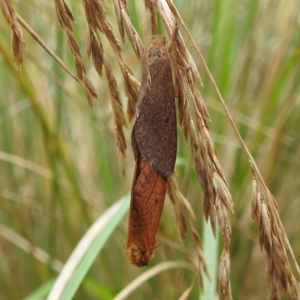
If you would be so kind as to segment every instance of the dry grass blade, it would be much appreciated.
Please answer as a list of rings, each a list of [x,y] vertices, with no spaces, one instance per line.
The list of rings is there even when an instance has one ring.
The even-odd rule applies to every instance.
[[[174,268],[183,268],[192,271],[194,271],[193,265],[192,265],[188,263],[177,261],[168,261],[163,263],[162,263],[150,269],[143,273],[128,285],[117,295],[112,299],[115,300],[119,300],[126,299],[128,295],[138,288],[141,284],[145,282],[152,277],[162,272],[163,271]]]
[[[40,166],[22,158],[21,157],[10,154],[0,151],[0,160],[6,161],[11,163],[22,168],[29,170],[43,177],[51,180],[55,179],[54,173]],[[58,179],[59,184],[63,187],[67,189],[71,189],[71,187],[68,181],[64,179]]]
[[[189,299],[190,294],[195,283],[195,281],[193,281],[191,285],[183,292],[179,299],[180,300],[184,300]]]
[[[12,37],[11,46],[14,59],[15,62],[19,70],[21,63],[22,65],[23,58],[23,54],[25,47],[25,42],[21,28],[14,8],[10,0],[1,0],[0,4],[2,13],[7,22],[11,27],[12,31]]]
[[[5,227],[4,225],[0,224],[0,235],[1,237],[15,245],[22,250],[27,253],[31,253],[34,258],[38,261],[42,262],[43,264],[48,265],[50,264],[51,268],[56,271],[59,272],[61,271],[63,267],[63,263],[56,259],[51,258],[48,253],[47,253],[43,250],[35,246],[29,241],[14,231],[9,228]]]

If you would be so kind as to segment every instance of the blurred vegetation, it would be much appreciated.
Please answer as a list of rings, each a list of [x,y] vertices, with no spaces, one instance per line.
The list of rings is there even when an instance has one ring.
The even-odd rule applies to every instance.
[[[126,176],[122,177],[114,135],[114,124],[106,78],[99,78],[91,64],[85,60],[89,75],[97,89],[99,101],[90,109],[80,86],[56,64],[50,56],[25,32],[26,52],[21,70],[17,72],[10,50],[10,29],[1,14],[0,19],[0,210],[0,299],[22,299],[47,283],[51,286],[59,270],[88,228],[115,202],[130,192],[134,162],[130,143],[131,123],[125,130],[127,143]],[[258,166],[270,190],[277,200],[280,215],[298,262],[300,262],[299,218],[300,208],[300,136],[298,131],[300,122],[300,20],[299,16],[300,4],[298,0],[190,1],[174,0],[175,4],[201,50],[238,127]],[[197,62],[205,86],[200,89],[211,114],[211,131],[235,204],[235,214],[231,216],[233,227],[231,254],[231,280],[234,299],[267,299],[267,287],[265,254],[260,251],[256,227],[251,218],[251,174],[247,160],[192,47],[191,52]],[[130,265],[125,256],[123,244],[126,240],[127,215],[111,235],[89,270],[74,299],[111,299],[146,269],[138,269]],[[73,59],[69,52],[65,37],[57,21],[53,2],[29,0],[14,4],[17,11],[70,68],[74,70]],[[177,268],[156,275],[140,286],[132,295],[135,299],[177,299],[193,282],[194,274],[187,269]],[[166,199],[158,240],[162,243],[149,267],[168,260],[187,261],[194,246],[189,235],[184,245],[180,242],[176,228],[172,204]],[[179,129],[178,163],[176,168],[180,189],[190,202],[196,214],[195,227],[201,234],[203,220],[200,184],[197,179],[190,150]],[[141,1],[127,0],[132,22],[143,39],[150,35],[150,18]],[[84,54],[87,28],[82,5],[68,1],[77,22],[74,26],[75,35]],[[141,66],[127,41],[122,45],[125,58],[137,77],[141,79]],[[117,28],[112,2],[108,1],[109,20]],[[114,58],[108,51],[108,56],[116,75],[121,73]],[[43,262],[34,255],[35,248],[43,250],[47,257]],[[127,101],[122,88],[121,76],[117,78],[125,109]],[[199,290],[196,283],[189,299],[199,298]],[[54,259],[62,263],[53,267]]]

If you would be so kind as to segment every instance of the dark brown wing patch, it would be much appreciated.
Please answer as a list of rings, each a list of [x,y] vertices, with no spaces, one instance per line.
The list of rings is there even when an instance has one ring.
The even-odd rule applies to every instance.
[[[156,42],[154,41],[147,51],[148,55],[144,63],[144,69],[141,90],[137,108],[136,118],[132,134],[137,144],[142,156],[148,161],[155,171],[164,177],[168,177],[173,173],[176,158],[177,146],[176,114],[175,107],[171,66],[164,38],[158,36]]]

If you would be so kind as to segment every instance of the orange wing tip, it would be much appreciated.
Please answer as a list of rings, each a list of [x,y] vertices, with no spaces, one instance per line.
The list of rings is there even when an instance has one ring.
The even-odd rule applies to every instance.
[[[126,253],[127,256],[133,265],[140,267],[147,266],[149,261],[153,258],[153,252],[154,248],[152,251],[144,250],[140,249],[137,245],[133,243],[127,248]]]

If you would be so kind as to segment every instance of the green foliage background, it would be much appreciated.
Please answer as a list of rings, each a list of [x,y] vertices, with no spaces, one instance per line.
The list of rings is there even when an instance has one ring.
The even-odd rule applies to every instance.
[[[126,177],[121,175],[114,133],[114,124],[106,78],[99,78],[90,62],[86,62],[89,76],[96,86],[99,100],[90,110],[81,87],[54,62],[29,35],[25,33],[27,51],[20,72],[16,71],[10,51],[10,29],[1,14],[0,19],[0,254],[0,299],[22,299],[43,287],[45,296],[58,274],[53,265],[54,259],[64,263],[88,228],[111,206],[130,191],[134,162],[130,144],[131,123],[125,130],[128,148],[126,159]],[[279,212],[296,257],[300,263],[299,223],[300,203],[300,137],[299,133],[300,117],[300,21],[299,16],[300,4],[299,0],[188,1],[174,0],[175,4],[201,50],[241,133],[255,159],[270,190],[277,200]],[[231,274],[233,297],[237,299],[267,299],[265,269],[265,254],[260,251],[256,226],[251,219],[251,174],[247,160],[192,47],[191,52],[197,63],[205,86],[200,90],[211,114],[211,133],[227,178],[235,205],[235,214],[231,216],[233,227],[231,254]],[[111,299],[145,270],[130,266],[125,256],[123,245],[126,241],[127,215],[112,233],[81,284],[74,299]],[[65,37],[57,21],[53,2],[29,0],[14,4],[17,11],[52,49],[74,70],[73,59],[69,52]],[[158,274],[139,287],[132,295],[135,299],[177,299],[192,284],[195,273],[183,268],[175,268]],[[150,267],[166,261],[188,261],[193,255],[194,247],[190,235],[183,244],[179,240],[172,205],[167,199],[158,238],[161,244]],[[176,171],[181,190],[190,202],[197,216],[192,225],[202,234],[202,215],[201,188],[196,176],[189,146],[185,142],[180,128]],[[130,0],[128,5],[132,22],[143,40],[150,35],[150,18],[141,1]],[[78,23],[74,25],[75,35],[84,53],[87,26],[81,2],[67,1]],[[137,77],[141,79],[141,66],[127,41],[122,45],[125,58]],[[127,101],[122,89],[123,85],[116,59],[104,37],[103,43],[118,81],[125,109]],[[33,252],[34,246],[42,249],[50,259],[47,263],[37,259]],[[117,33],[117,25],[112,3],[107,1],[109,17]],[[190,300],[200,296],[197,283],[192,290]],[[161,23],[160,32],[164,33]],[[38,299],[34,296],[26,299]]]

